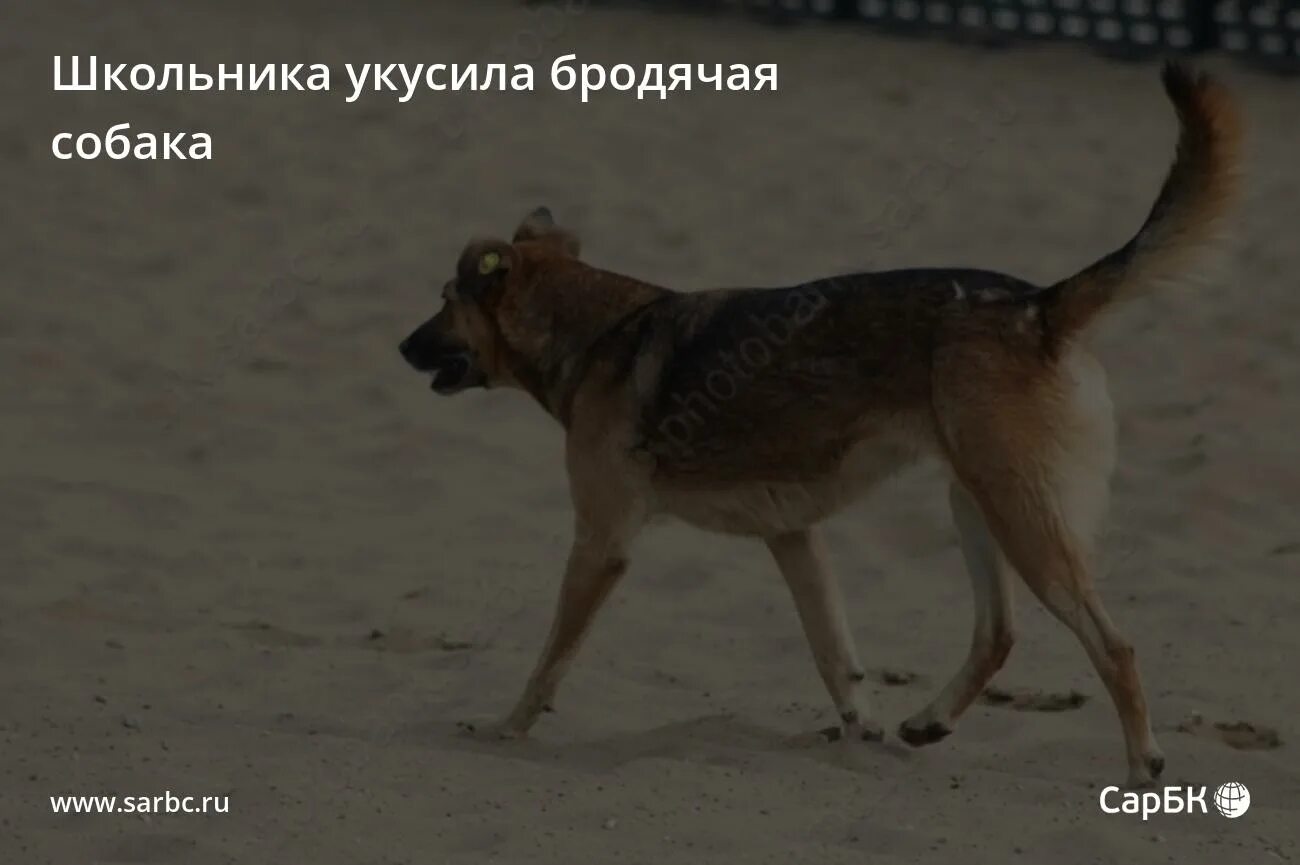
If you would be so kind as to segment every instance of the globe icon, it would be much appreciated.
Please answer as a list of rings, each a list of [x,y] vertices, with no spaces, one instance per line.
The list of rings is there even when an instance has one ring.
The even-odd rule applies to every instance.
[[[1250,794],[1248,789],[1242,784],[1238,782],[1226,782],[1217,789],[1214,795],[1214,802],[1217,809],[1222,815],[1228,818],[1236,818],[1242,816],[1248,809],[1250,805]]]

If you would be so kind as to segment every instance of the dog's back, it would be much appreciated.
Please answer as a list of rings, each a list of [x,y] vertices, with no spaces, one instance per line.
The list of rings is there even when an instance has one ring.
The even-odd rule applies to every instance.
[[[654,457],[660,477],[689,486],[751,481],[798,482],[813,480],[835,470],[857,441],[896,424],[924,421],[930,406],[933,348],[947,316],[968,316],[986,307],[995,318],[1005,317],[1008,305],[1024,303],[1040,289],[1001,274],[971,270],[915,269],[835,277],[781,289],[733,290],[679,296],[649,312],[658,320],[643,332],[647,345],[655,345],[655,329],[667,328],[673,336],[659,344],[655,371],[641,374],[641,444]]]

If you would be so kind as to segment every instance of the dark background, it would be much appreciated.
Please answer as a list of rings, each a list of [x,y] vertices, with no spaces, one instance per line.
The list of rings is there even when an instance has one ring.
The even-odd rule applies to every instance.
[[[1176,125],[1151,64],[1120,64],[1057,45],[1003,52],[887,38],[855,26],[766,27],[739,16],[668,15],[626,6],[546,20],[515,2],[8,2],[0,22],[0,273],[0,863],[830,862],[1272,862],[1299,858],[1294,821],[1300,786],[1295,750],[1297,617],[1300,258],[1300,94],[1296,83],[1208,61],[1238,93],[1249,123],[1246,196],[1220,268],[1125,312],[1098,334],[1120,416],[1121,457],[1100,582],[1109,608],[1136,643],[1172,783],[1246,782],[1255,801],[1245,818],[1102,816],[1095,797],[1124,773],[1120,734],[1107,698],[1074,639],[1029,602],[1001,685],[1037,699],[1078,689],[1090,698],[1077,710],[1046,714],[980,706],[936,749],[803,747],[789,738],[827,723],[828,706],[777,573],[757,545],[666,526],[641,540],[632,569],[532,742],[486,746],[456,736],[455,721],[501,714],[515,697],[544,635],[570,526],[559,430],[522,396],[493,391],[441,402],[398,360],[396,341],[431,312],[460,246],[472,235],[509,233],[522,213],[543,202],[583,236],[589,261],[676,287],[781,283],[853,268],[970,264],[1049,282],[1123,242],[1145,214],[1170,159]],[[831,536],[881,717],[890,728],[925,702],[959,664],[969,639],[970,602],[937,470],[920,469],[831,523]],[[131,63],[330,63],[334,89],[326,93],[54,93],[50,74],[55,53]],[[575,51],[581,63],[779,63],[778,93],[678,93],[661,103],[607,90],[587,104],[548,85],[551,59]],[[344,63],[534,62],[534,93],[366,93],[351,105]],[[210,132],[212,161],[55,161],[49,139],[127,122],[136,130]],[[53,815],[50,794],[148,794],[229,795],[226,815]],[[1213,723],[1255,724],[1233,748]],[[905,685],[884,685],[884,669],[912,675]]]

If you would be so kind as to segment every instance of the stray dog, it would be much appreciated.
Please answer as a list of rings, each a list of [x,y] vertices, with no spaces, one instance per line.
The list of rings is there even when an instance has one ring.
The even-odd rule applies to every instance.
[[[679,293],[580,262],[578,241],[541,207],[526,218],[510,241],[480,240],[467,245],[443,291],[444,307],[400,344],[401,355],[441,394],[497,385],[523,389],[563,425],[576,528],[550,635],[518,702],[497,732],[523,736],[550,702],[596,613],[625,569],[629,541],[652,516],[671,515],[708,530],[762,538],[787,582],[818,668],[843,723],[832,737],[880,739],[860,691],[864,677],[817,525],[897,468],[929,454],[950,468],[950,500],[975,598],[974,634],[967,661],[934,700],[899,726],[899,736],[914,747],[942,740],[1004,662],[1014,642],[1010,575],[1017,572],[1041,602],[1079,638],[1111,696],[1124,729],[1130,785],[1151,784],[1165,761],[1153,736],[1132,646],[1109,619],[1089,574],[1093,537],[1106,503],[1115,454],[1113,411],[1103,370],[1081,338],[1102,312],[1177,275],[1212,236],[1235,191],[1240,124],[1229,94],[1206,77],[1171,64],[1162,78],[1182,124],[1175,161],[1143,226],[1125,245],[1069,278],[1043,288],[1000,273],[966,269],[915,269],[838,276],[793,287]]]

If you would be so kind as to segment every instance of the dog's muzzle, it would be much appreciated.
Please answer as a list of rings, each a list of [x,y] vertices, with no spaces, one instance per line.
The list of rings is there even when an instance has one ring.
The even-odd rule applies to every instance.
[[[450,395],[465,389],[483,384],[483,377],[476,367],[470,354],[465,351],[431,351],[419,344],[414,335],[402,341],[398,348],[403,358],[410,366],[420,372],[434,374],[429,387],[441,395]]]

